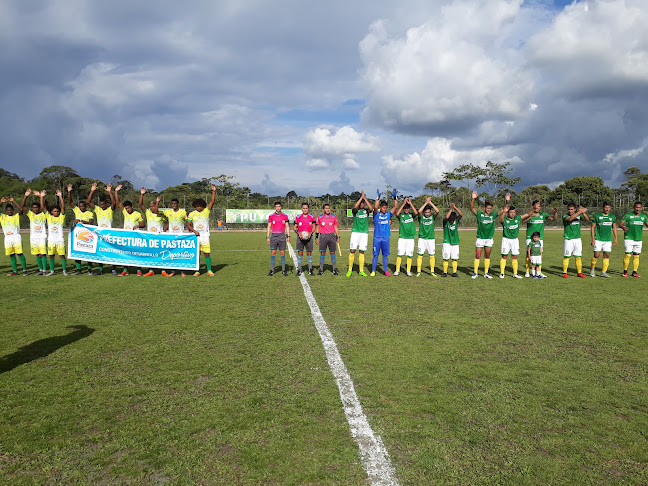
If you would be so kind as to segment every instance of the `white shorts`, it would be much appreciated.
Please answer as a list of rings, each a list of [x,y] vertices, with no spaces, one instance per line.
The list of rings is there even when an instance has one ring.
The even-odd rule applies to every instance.
[[[542,263],[542,256],[531,256],[530,260],[532,265],[541,265]]]
[[[475,247],[478,248],[483,248],[485,247],[492,248],[494,242],[492,238],[488,239],[484,239],[478,238],[477,237]]]
[[[572,240],[564,239],[564,257],[571,257],[572,255],[576,257],[582,257],[582,241],[579,237],[579,239],[570,239]]]
[[[595,240],[595,245],[594,243],[593,251],[596,253],[601,252],[610,253],[612,249],[612,242],[610,241],[603,241]]]
[[[533,240],[528,238],[526,240],[526,246],[524,247],[528,247],[530,242]],[[542,241],[542,239],[538,240],[541,242],[541,248],[544,249],[543,239]]]
[[[418,238],[417,253],[422,256],[427,251],[430,256],[435,255],[435,239],[426,239]]]
[[[628,239],[624,240],[625,253],[631,253],[640,254],[642,249],[642,241],[626,240]]]
[[[368,244],[368,233],[352,232],[350,240],[350,250],[355,250],[366,251]]]
[[[519,240],[516,238],[502,238],[501,249],[501,255],[508,255],[510,251],[512,256],[518,256],[520,252],[519,247]]]
[[[450,259],[455,260],[459,260],[459,245],[452,245],[448,243],[443,243],[442,248],[442,256],[443,260],[448,260]]]
[[[407,239],[399,238],[397,248],[397,256],[407,256],[412,257],[414,250],[414,239]]]

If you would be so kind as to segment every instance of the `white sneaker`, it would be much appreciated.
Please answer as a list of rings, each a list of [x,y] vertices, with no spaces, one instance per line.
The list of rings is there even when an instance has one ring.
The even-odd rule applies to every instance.
[[[64,271],[62,272],[63,276],[67,276],[69,275],[67,271]]]
[[[595,271],[595,269],[591,269],[590,274],[591,277],[595,277],[596,276]]]
[[[490,279],[494,278],[489,274],[484,274],[484,278]]]
[[[611,276],[606,272],[602,272],[600,276],[604,278],[611,278]]]
[[[397,276],[401,273],[399,271],[395,271],[393,275],[396,276]]]
[[[47,277],[55,275],[55,272],[54,271],[50,271],[50,272],[44,275],[45,276]]]
[[[473,279],[475,279],[479,276],[478,275],[477,273],[472,273],[474,274],[470,277]]]
[[[540,272],[539,277],[545,279],[543,278],[547,278],[547,276],[541,273]]]
[[[525,277],[529,278],[531,276],[529,272],[526,272],[525,275]]]
[[[517,279],[521,279],[523,278],[522,276],[518,274],[514,274],[513,277]]]
[[[406,274],[408,277],[412,277],[414,275],[409,271],[407,271]]]
[[[504,279],[505,277],[505,275],[504,274],[500,274],[499,277],[500,279]]]

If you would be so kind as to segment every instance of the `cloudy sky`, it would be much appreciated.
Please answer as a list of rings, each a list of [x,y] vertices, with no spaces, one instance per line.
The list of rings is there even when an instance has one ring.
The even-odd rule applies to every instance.
[[[623,169],[633,164],[648,172],[648,2],[644,0],[454,0],[350,1],[174,0],[3,0],[0,11],[0,166],[30,179],[47,165],[62,164],[75,168],[83,175],[106,179],[117,173],[139,185],[160,189],[173,184],[227,173],[252,189],[277,195],[293,190],[305,195],[366,189],[372,194],[387,183],[409,193],[420,193],[426,181],[438,181],[442,173],[464,163],[511,162],[524,184],[554,184],[577,175],[599,175],[612,185],[620,184]]]

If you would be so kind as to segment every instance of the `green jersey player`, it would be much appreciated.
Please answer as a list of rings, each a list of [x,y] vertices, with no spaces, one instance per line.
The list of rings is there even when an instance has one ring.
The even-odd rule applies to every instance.
[[[567,213],[562,216],[564,231],[564,248],[563,271],[563,278],[568,278],[568,269],[570,257],[574,255],[577,272],[577,276],[581,278],[586,278],[582,271],[582,252],[581,229],[581,221],[589,221],[586,208],[579,207],[577,211],[575,203],[569,203],[567,207]]]
[[[413,205],[409,198],[406,198],[396,213],[396,215],[399,220],[399,235],[397,251],[396,269],[393,276],[397,276],[400,273],[402,257],[406,255],[406,272],[407,276],[412,276],[411,269],[414,247],[414,242],[416,234],[416,229],[414,217],[418,215],[418,211]]]
[[[633,212],[625,214],[623,221],[619,225],[625,234],[624,241],[625,252],[624,263],[624,271],[623,276],[627,277],[630,260],[632,254],[633,264],[633,268],[632,277],[641,277],[638,273],[639,261],[642,245],[642,231],[644,226],[648,226],[648,215],[642,212],[643,208],[642,203],[638,201],[634,203]]]
[[[484,205],[484,212],[475,209],[475,201],[478,196],[477,192],[473,190],[470,206],[470,210],[476,215],[477,221],[477,236],[475,245],[476,249],[475,255],[473,279],[478,278],[478,270],[481,257],[482,249],[484,250],[484,277],[490,279],[492,278],[489,273],[491,251],[493,244],[493,240],[495,228],[495,215],[492,213],[493,209],[493,205],[490,201],[486,201]]]
[[[454,203],[451,203],[450,207],[444,219],[443,226],[444,236],[442,249],[443,267],[443,272],[442,277],[447,277],[449,260],[452,260],[452,277],[458,277],[457,270],[459,255],[459,244],[458,223],[463,216],[462,212],[458,209]]]
[[[349,278],[352,274],[356,251],[359,251],[359,276],[366,276],[364,269],[365,252],[368,244],[369,224],[369,211],[372,206],[365,194],[363,189],[360,197],[352,209],[353,217],[353,223],[350,241],[349,265],[347,275]]]
[[[516,208],[509,205],[510,201],[511,195],[507,193],[506,198],[506,204],[504,208],[499,214],[499,221],[503,228],[501,248],[500,278],[504,278],[507,258],[509,253],[511,253],[513,273],[513,278],[522,278],[518,273],[518,258],[520,250],[519,245],[519,233],[522,222],[522,218],[516,214]]]
[[[603,260],[601,277],[610,278],[607,272],[609,265],[609,259],[612,247],[612,236],[614,236],[614,246],[618,245],[616,222],[616,216],[611,213],[611,206],[606,200],[603,204],[603,211],[596,214],[592,217],[591,234],[591,242],[594,252],[591,262],[591,269],[590,273],[591,277],[595,277],[595,270],[597,261],[602,251],[603,254]]]
[[[437,277],[434,271],[435,267],[435,236],[434,219],[439,214],[439,210],[432,202],[430,197],[427,197],[425,203],[419,210],[419,235],[417,249],[418,256],[417,259],[417,277],[421,274],[423,255],[427,250],[429,257],[431,275]]]

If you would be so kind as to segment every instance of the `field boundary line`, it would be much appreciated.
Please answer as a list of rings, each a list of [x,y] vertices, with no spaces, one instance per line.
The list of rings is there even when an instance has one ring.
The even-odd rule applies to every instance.
[[[315,299],[306,278],[303,273],[299,278],[317,330],[321,339],[329,366],[337,384],[345,415],[352,435],[360,450],[362,464],[369,478],[371,486],[398,486],[389,455],[379,435],[374,433],[358,399],[353,382],[339,352],[338,347]],[[296,265],[296,254],[292,247],[288,245],[290,255]]]

